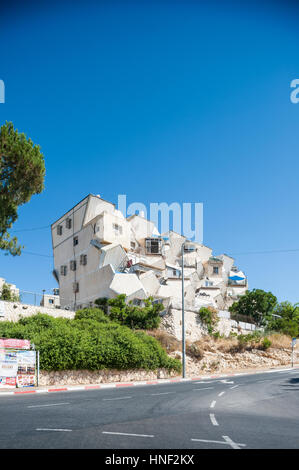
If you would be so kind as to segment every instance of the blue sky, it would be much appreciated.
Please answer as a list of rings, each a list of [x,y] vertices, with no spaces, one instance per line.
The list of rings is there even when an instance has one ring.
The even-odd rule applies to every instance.
[[[1,57],[0,76],[6,87],[6,103],[0,105],[0,125],[7,120],[41,146],[46,165],[45,191],[19,209],[19,219],[12,229],[26,249],[20,258],[0,254],[0,275],[23,290],[40,292],[57,286],[51,272],[53,267],[50,228],[28,231],[33,228],[46,227],[89,193],[101,194],[103,198],[116,203],[118,194],[126,194],[128,203],[139,201],[147,205],[151,202],[204,202],[204,243],[213,248],[215,254],[225,253],[235,255],[236,264],[248,274],[249,287],[270,290],[281,300],[299,301],[298,288],[299,251],[283,252],[278,250],[299,249],[298,232],[299,106],[290,102],[291,80],[299,78],[298,31],[298,12],[293,3],[277,2],[198,2],[192,1],[86,2],[34,3],[5,8],[0,20]],[[269,250],[273,253],[243,254]],[[43,254],[35,257],[27,252]]]

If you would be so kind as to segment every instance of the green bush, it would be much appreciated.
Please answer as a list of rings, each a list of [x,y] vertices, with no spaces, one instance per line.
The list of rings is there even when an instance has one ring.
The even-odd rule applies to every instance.
[[[261,345],[262,349],[266,350],[271,347],[272,342],[266,337],[265,337],[262,342]]]
[[[143,307],[135,306],[130,301],[128,305],[125,301],[126,295],[122,294],[113,299],[108,299],[109,311],[109,318],[114,321],[127,326],[133,329],[154,329],[159,327],[161,318],[160,317],[160,312],[164,309],[163,304],[159,303],[153,303],[153,299],[150,297],[142,302],[146,305]]]
[[[74,320],[59,318],[54,318],[44,314],[38,314],[28,318],[24,318],[15,323],[9,322],[0,322],[0,337],[28,339],[33,343],[40,352],[40,368],[44,370],[64,370],[87,369],[91,370],[110,369],[118,369],[122,370],[137,369],[154,370],[158,368],[180,371],[182,363],[169,357],[156,339],[147,335],[143,332],[135,332],[127,327],[111,321],[98,309],[87,309],[78,313]]]
[[[217,311],[211,307],[201,307],[199,311],[199,316],[202,322],[207,328],[209,334],[212,335],[217,324],[219,320],[218,316],[217,315]]]
[[[109,318],[105,314],[100,308],[86,308],[84,309],[78,310],[75,314],[75,320],[93,320],[104,323],[108,323],[109,322]]]

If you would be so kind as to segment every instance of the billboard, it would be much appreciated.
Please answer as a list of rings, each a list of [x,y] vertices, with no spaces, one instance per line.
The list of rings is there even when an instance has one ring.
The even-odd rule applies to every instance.
[[[31,346],[29,340],[5,339],[0,339],[0,388],[19,387],[23,387],[34,386],[36,383],[36,351],[27,349]],[[8,345],[14,345],[15,349],[8,349]],[[5,343],[6,347],[1,346]]]
[[[29,350],[30,348],[30,341],[28,340],[20,339],[4,338],[0,338],[0,348],[7,348],[20,349],[24,349]]]

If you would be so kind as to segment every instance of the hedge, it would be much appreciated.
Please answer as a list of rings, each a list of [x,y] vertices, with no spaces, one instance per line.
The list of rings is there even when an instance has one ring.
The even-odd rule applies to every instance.
[[[154,370],[158,368],[181,371],[181,364],[178,360],[170,358],[155,338],[149,336],[141,331],[135,332],[127,327],[111,321],[103,313],[94,311],[100,309],[87,309],[86,315],[78,313],[73,320],[61,318],[54,318],[45,314],[38,314],[34,316],[22,319],[15,323],[9,322],[0,322],[0,337],[27,339],[31,341],[40,352],[40,369],[45,370],[66,370],[87,369],[91,370],[112,369],[126,370],[137,369]]]

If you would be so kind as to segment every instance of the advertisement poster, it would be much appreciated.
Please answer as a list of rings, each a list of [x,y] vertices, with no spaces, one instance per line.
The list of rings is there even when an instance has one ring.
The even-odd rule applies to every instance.
[[[35,384],[36,359],[36,355],[35,351],[28,351],[22,350],[17,352],[17,387],[23,387],[34,386]]]
[[[18,368],[18,366],[17,362],[1,362],[0,365],[0,376],[5,377],[16,377]]]
[[[30,348],[30,341],[28,340],[18,339],[4,338],[0,338],[0,348],[5,348],[22,349],[29,350]]]
[[[0,376],[0,388],[15,388],[16,386],[16,377],[4,377]]]
[[[16,387],[30,387],[35,385],[36,365],[36,352],[32,350],[22,349],[6,349],[0,346],[0,388]],[[5,342],[5,344],[17,344],[18,347],[27,347],[29,342],[26,340],[18,340],[10,339]]]

